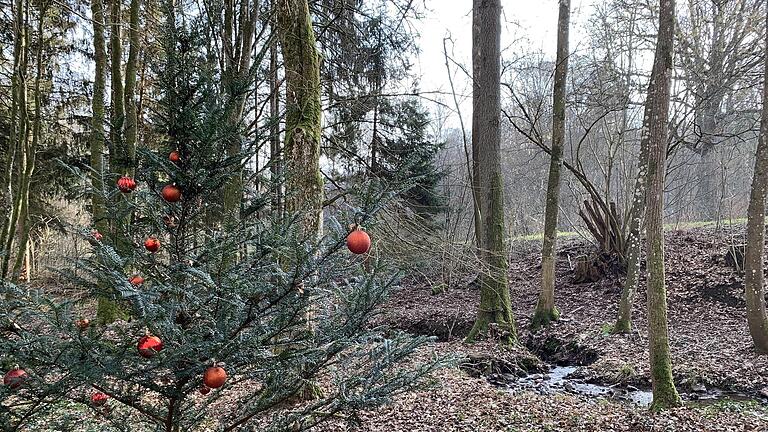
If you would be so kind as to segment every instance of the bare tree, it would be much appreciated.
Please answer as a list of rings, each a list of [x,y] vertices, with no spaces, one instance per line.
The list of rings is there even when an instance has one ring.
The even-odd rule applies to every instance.
[[[545,217],[542,254],[542,287],[532,322],[534,328],[548,325],[550,321],[559,319],[560,312],[555,305],[554,291],[555,277],[555,251],[558,221],[561,170],[565,135],[565,113],[568,60],[569,50],[568,46],[570,10],[570,0],[560,0],[559,7],[557,50],[556,66],[554,78],[553,103],[553,130],[548,183],[547,188]]]
[[[668,330],[664,259],[663,212],[663,200],[667,150],[668,122],[673,53],[675,0],[661,0],[660,5],[659,26],[654,63],[648,90],[646,115],[643,126],[649,144],[648,177],[648,188],[646,208],[648,267],[647,297],[648,301],[649,343],[650,366],[653,390],[652,409],[663,409],[680,405],[681,400],[673,381],[670,354]]]
[[[491,324],[497,325],[500,335],[505,342],[514,343],[517,339],[515,324],[512,312],[507,275],[508,264],[505,243],[503,187],[500,160],[500,22],[501,6],[499,0],[473,0],[473,106],[472,129],[473,185],[482,222],[480,226],[482,231],[476,235],[480,255],[483,265],[480,281],[480,302],[477,319],[466,340],[473,341],[480,335],[486,335]]]
[[[764,269],[765,203],[768,187],[768,60],[765,60],[763,96],[762,118],[748,211],[747,234],[747,240],[745,256],[745,296],[747,307],[747,317],[750,334],[758,352],[768,353],[768,318],[766,311],[764,280]],[[768,25],[768,7],[766,13],[766,22]],[[766,43],[766,53],[768,56],[768,45]],[[768,43],[768,33],[765,40]]]

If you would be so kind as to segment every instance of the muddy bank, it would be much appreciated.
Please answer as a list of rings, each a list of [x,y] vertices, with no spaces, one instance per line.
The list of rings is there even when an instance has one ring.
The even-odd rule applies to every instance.
[[[666,233],[667,252],[666,256],[670,333],[675,380],[681,392],[694,394],[703,387],[756,397],[768,394],[768,356],[759,356],[754,352],[746,326],[742,277],[726,264],[723,256],[731,243],[738,243],[743,235],[741,227],[718,232],[710,228]],[[634,307],[634,333],[627,335],[611,335],[609,331],[615,317],[623,280],[621,275],[608,276],[595,283],[576,284],[572,282],[570,263],[590,246],[579,240],[562,241],[558,252],[556,302],[562,313],[561,320],[534,335],[528,331],[529,319],[536,304],[540,280],[539,248],[536,242],[515,245],[510,263],[510,286],[521,342],[546,363],[581,366],[576,373],[585,382],[646,388],[650,385],[647,357],[647,340],[644,286],[643,278]],[[395,292],[383,310],[382,323],[415,333],[436,335],[443,341],[459,341],[471,327],[477,307],[478,293],[476,289],[455,287],[435,296],[427,285],[409,284]]]

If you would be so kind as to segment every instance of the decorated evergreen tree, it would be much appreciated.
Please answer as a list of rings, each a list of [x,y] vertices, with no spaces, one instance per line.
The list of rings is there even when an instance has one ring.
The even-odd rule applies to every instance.
[[[428,341],[370,327],[370,319],[397,278],[386,271],[380,258],[375,268],[363,269],[361,253],[368,253],[370,238],[353,228],[357,224],[373,225],[375,212],[392,193],[371,183],[356,200],[362,206],[326,219],[325,235],[319,240],[306,238],[296,214],[273,219],[266,207],[269,195],[250,194],[237,225],[220,219],[223,187],[256,145],[243,145],[244,153],[234,156],[223,151],[237,131],[225,120],[227,104],[218,94],[216,73],[201,49],[206,34],[194,22],[175,19],[173,10],[166,10],[165,66],[156,135],[166,138],[157,148],[139,150],[135,177],[105,178],[103,191],[110,218],[132,244],[127,254],[105,235],[89,228],[79,230],[92,252],[78,261],[74,270],[62,270],[74,287],[63,296],[6,283],[2,287],[0,313],[0,365],[6,376],[0,392],[0,425],[4,431],[21,430],[63,408],[84,407],[93,411],[103,430],[303,430],[340,413],[349,413],[387,401],[390,396],[415,385],[440,363],[404,366],[410,354]],[[95,323],[93,305],[95,298],[112,298],[124,317],[110,323]],[[83,415],[57,416],[58,429],[69,430],[84,419]],[[308,382],[318,383],[321,390],[312,401],[296,397]]]

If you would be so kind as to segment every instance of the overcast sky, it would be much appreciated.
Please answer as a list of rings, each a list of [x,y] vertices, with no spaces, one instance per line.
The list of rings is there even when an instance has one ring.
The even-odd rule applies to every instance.
[[[454,42],[452,48],[454,59],[471,71],[471,0],[424,0],[425,9],[423,20],[415,24],[420,35],[419,41],[420,51],[416,63],[416,74],[420,76],[420,91],[450,91],[443,51],[443,39],[450,34]],[[511,57],[516,53],[542,50],[554,59],[556,46],[558,7],[558,0],[502,0],[502,57]],[[589,16],[593,0],[572,0],[572,7],[570,48],[571,52],[579,50],[583,36],[583,23]],[[471,116],[471,102],[469,98],[471,89],[463,73],[455,74],[457,92],[466,95],[461,104],[462,114],[466,122]],[[451,119],[450,125],[454,126],[458,119]]]

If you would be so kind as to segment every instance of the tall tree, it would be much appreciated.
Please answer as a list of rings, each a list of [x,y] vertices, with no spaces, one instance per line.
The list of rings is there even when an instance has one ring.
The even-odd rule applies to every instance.
[[[91,195],[92,217],[94,226],[102,233],[107,233],[108,227],[103,191],[104,161],[104,132],[105,109],[104,96],[105,98],[107,56],[105,46],[105,34],[104,5],[102,0],[91,0],[91,11],[92,15],[95,70],[94,84],[92,100],[92,116],[90,142],[91,186],[93,191]]]
[[[320,87],[319,58],[307,0],[279,0],[277,4],[277,22],[284,63],[286,86],[286,109],[284,151],[286,174],[285,212],[301,214],[301,221],[304,234],[308,239],[318,239],[322,232],[323,181],[319,169],[322,109],[320,95]]]
[[[0,259],[0,278],[5,277],[8,270],[10,259],[10,252],[13,246],[15,232],[21,211],[22,203],[21,187],[23,182],[22,173],[27,161],[27,155],[26,151],[29,138],[29,119],[27,95],[27,79],[29,40],[29,3],[21,0],[16,0],[13,6],[13,29],[14,37],[13,64],[11,84],[12,100],[9,152],[6,158],[5,184],[8,214],[0,232],[0,252],[5,252]]]
[[[243,137],[240,133],[245,112],[246,98],[251,81],[251,67],[254,51],[253,45],[256,34],[259,6],[259,0],[225,1],[224,8],[224,17],[221,30],[221,35],[223,50],[222,57],[222,84],[226,100],[227,120],[227,128],[234,132],[231,136],[226,155],[239,167],[228,182],[224,191],[224,213],[225,223],[231,224],[239,221],[243,195],[243,167],[247,162],[247,158],[243,151]],[[214,2],[210,6],[216,8],[218,3]]]
[[[555,304],[554,286],[555,282],[555,253],[559,206],[560,182],[564,142],[565,138],[565,116],[568,61],[570,5],[570,0],[560,0],[559,7],[556,65],[554,77],[553,100],[553,128],[549,175],[547,187],[543,246],[542,251],[542,282],[541,291],[531,325],[535,328],[548,325],[551,321],[559,318],[560,313]]]
[[[647,293],[649,332],[649,351],[653,392],[652,409],[657,410],[681,405],[681,400],[673,382],[668,331],[664,259],[663,214],[663,198],[666,167],[670,86],[673,67],[673,43],[675,19],[675,0],[661,0],[656,50],[646,103],[647,108],[643,126],[649,145],[648,176],[648,193],[646,199],[647,246],[648,254],[647,262],[648,272]]]
[[[517,338],[508,285],[507,272],[508,265],[504,239],[503,183],[501,174],[500,135],[500,20],[501,6],[499,0],[473,0],[473,106],[472,127],[473,185],[476,189],[475,195],[482,220],[480,233],[476,233],[482,265],[480,280],[480,303],[476,320],[467,338],[468,342],[474,341],[478,336],[487,334],[491,323],[497,324],[502,340],[509,343],[515,343]]]
[[[765,201],[768,188],[768,56],[765,60],[764,74],[762,118],[748,210],[747,235],[747,241],[745,257],[745,296],[747,307],[747,317],[749,330],[756,349],[762,353],[768,353],[768,317],[766,313],[764,278]],[[768,55],[768,32],[766,38],[766,54]],[[766,8],[766,22],[768,25],[768,8]]]
[[[31,225],[30,214],[30,188],[36,164],[36,155],[41,139],[42,116],[41,93],[41,83],[43,75],[43,53],[45,45],[43,31],[47,12],[50,5],[50,1],[44,1],[39,4],[39,13],[37,26],[36,69],[36,75],[34,83],[33,103],[34,107],[34,119],[31,139],[26,139],[23,145],[22,159],[23,163],[19,168],[18,174],[19,178],[19,215],[16,229],[18,238],[18,244],[15,263],[11,274],[12,280],[19,280],[24,260],[27,255]],[[27,268],[28,276],[31,269]]]

